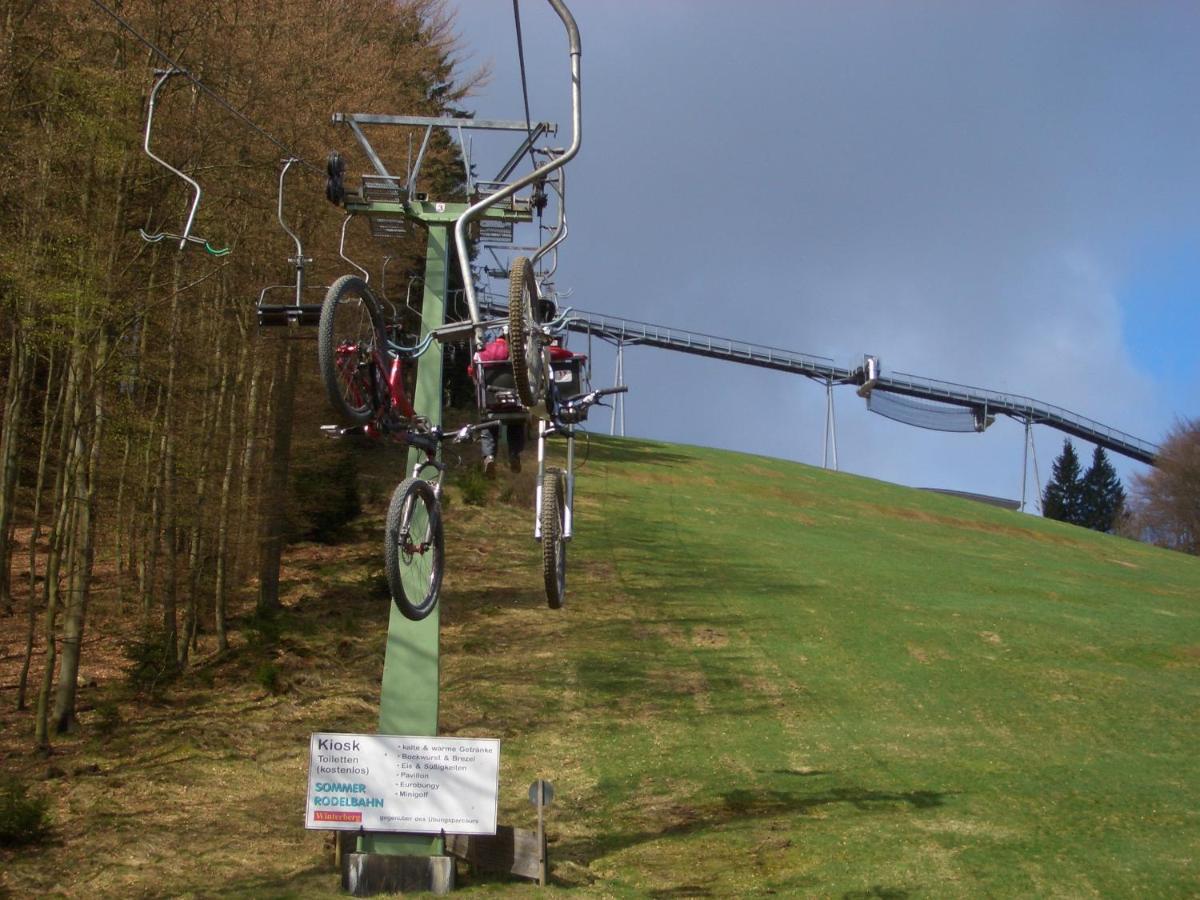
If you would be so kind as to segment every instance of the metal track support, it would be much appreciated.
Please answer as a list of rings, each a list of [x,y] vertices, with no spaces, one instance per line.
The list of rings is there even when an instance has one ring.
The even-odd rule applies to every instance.
[[[834,471],[838,471],[835,411],[833,393],[833,378],[826,378],[826,395],[827,399],[823,445],[823,468],[829,469],[829,453],[832,446],[832,467]]]
[[[620,422],[620,436],[625,437],[624,394],[616,394],[613,401],[610,426],[610,436],[616,435],[618,418]],[[624,342],[619,340],[616,343],[616,364],[614,380],[615,385],[624,385],[623,366]]]

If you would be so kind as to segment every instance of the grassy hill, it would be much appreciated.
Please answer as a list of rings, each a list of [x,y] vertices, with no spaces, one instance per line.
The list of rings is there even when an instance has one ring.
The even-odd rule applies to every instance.
[[[1185,896],[1200,893],[1200,680],[1200,560],[1004,510],[775,460],[633,440],[595,439],[579,477],[567,607],[546,609],[531,526],[529,473],[493,486],[488,506],[467,506],[451,488],[442,643],[442,733],[502,738],[501,823],[532,826],[525,788],[536,776],[552,780],[558,793],[550,814],[552,890],[595,897],[796,896]],[[132,696],[118,673],[104,668],[85,694],[84,730],[47,763],[29,759],[21,718],[0,712],[2,766],[36,780],[33,791],[51,797],[55,826],[51,842],[30,850],[0,850],[0,895],[273,897],[338,897],[327,837],[301,828],[309,731],[374,731],[387,611],[377,544],[394,460],[376,454],[369,512],[344,545],[293,547],[286,572],[288,611],[275,622],[240,621],[238,653],[210,658],[152,702]],[[536,887],[467,877],[464,893],[534,895]]]

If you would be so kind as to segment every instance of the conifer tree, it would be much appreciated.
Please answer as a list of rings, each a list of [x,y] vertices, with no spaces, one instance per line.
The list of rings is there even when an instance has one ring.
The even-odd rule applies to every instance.
[[[1054,460],[1051,479],[1047,484],[1042,499],[1043,516],[1049,518],[1081,525],[1082,491],[1079,459],[1069,439],[1064,439],[1063,449],[1060,455]]]
[[[1096,446],[1091,464],[1083,476],[1081,483],[1081,524],[1091,529],[1107,533],[1115,530],[1124,509],[1126,496],[1121,482],[1102,447]]]

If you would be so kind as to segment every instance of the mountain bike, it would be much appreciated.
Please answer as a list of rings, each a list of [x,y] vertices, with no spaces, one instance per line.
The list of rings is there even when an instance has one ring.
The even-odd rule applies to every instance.
[[[540,422],[538,442],[538,476],[536,494],[535,539],[541,542],[544,585],[548,604],[551,609],[561,609],[565,602],[566,589],[567,545],[573,535],[574,459],[575,426],[585,421],[590,408],[606,396],[626,392],[629,387],[622,385],[576,395],[554,403],[555,417],[553,422]],[[567,437],[566,469],[546,465],[546,439],[556,434]]]
[[[420,355],[434,338],[430,336],[415,346],[407,347],[396,341],[397,327],[388,323],[382,304],[362,279],[347,275],[330,286],[321,309],[318,336],[318,356],[323,383],[332,406],[349,427],[327,426],[322,430],[335,437],[359,432],[369,437],[390,439],[419,450],[425,455],[393,492],[386,519],[384,553],[385,571],[392,598],[403,615],[414,621],[427,617],[438,601],[444,564],[444,540],[440,503],[444,465],[437,456],[443,441],[466,442],[492,423],[469,425],[448,433],[415,414],[406,380],[406,364]]]
[[[405,431],[415,414],[405,382],[405,363],[417,357],[429,346],[430,338],[413,347],[405,347],[393,339],[399,329],[388,322],[381,303],[363,279],[347,274],[328,288],[321,308],[318,331],[318,360],[323,383],[331,405],[346,423],[372,437]]]
[[[418,621],[427,617],[436,605],[440,592],[444,567],[444,538],[440,502],[445,466],[437,457],[440,443],[449,440],[460,443],[470,440],[477,432],[488,425],[466,425],[455,431],[446,432],[419,419],[417,425],[404,431],[401,436],[407,444],[424,452],[424,458],[415,464],[410,475],[396,487],[391,498],[386,518],[384,551],[385,573],[392,598],[400,612],[408,619]],[[428,469],[433,469],[432,475],[425,474]]]

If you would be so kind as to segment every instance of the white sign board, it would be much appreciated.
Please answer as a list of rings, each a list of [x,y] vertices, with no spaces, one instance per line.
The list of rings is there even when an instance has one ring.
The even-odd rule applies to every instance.
[[[492,835],[496,833],[500,742],[493,739],[319,733],[311,734],[309,774],[305,824],[308,829]]]

